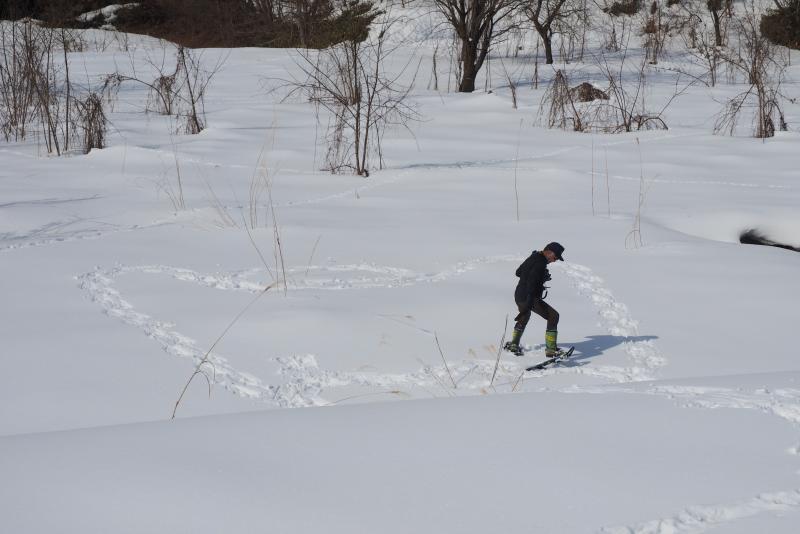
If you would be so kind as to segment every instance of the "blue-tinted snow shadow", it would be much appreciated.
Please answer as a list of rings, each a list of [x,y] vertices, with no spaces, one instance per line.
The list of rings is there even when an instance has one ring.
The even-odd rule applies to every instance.
[[[563,347],[575,346],[575,352],[569,361],[576,365],[586,364],[588,360],[601,355],[608,350],[627,342],[638,342],[655,340],[658,336],[625,336],[603,335],[587,336],[584,341],[573,343],[563,342],[559,344]]]

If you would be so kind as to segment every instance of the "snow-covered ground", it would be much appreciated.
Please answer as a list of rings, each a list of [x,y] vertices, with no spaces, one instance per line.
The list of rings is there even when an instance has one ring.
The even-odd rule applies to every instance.
[[[411,100],[424,120],[386,134],[383,146],[386,167],[367,178],[323,173],[325,123],[302,98],[282,100],[275,81],[297,75],[297,52],[265,49],[205,50],[202,57],[208,66],[225,59],[205,99],[208,128],[197,136],[176,135],[173,120],[143,111],[148,93],[135,84],[123,84],[110,118],[109,147],[84,156],[46,157],[35,140],[0,145],[0,335],[5,379],[0,396],[0,529],[10,533],[479,532],[796,532],[800,519],[800,376],[797,345],[800,255],[787,250],[738,244],[739,232],[754,227],[780,242],[800,247],[800,185],[797,180],[800,104],[785,103],[790,130],[765,141],[711,134],[723,101],[743,88],[729,83],[687,86],[663,113],[670,130],[608,135],[547,130],[538,124],[539,104],[554,71],[540,65],[541,86],[532,89],[530,57],[502,58],[518,85],[518,109],[494,60],[492,90],[463,94],[445,92],[446,65],[436,91],[427,88],[433,48],[430,16],[417,16],[395,29],[404,39],[396,64],[421,62]],[[564,245],[566,262],[553,264],[548,302],[561,312],[560,345],[577,347],[573,361],[539,372],[522,372],[543,358],[544,322],[535,316],[522,341],[531,351],[521,359],[497,350],[513,325],[515,268],[532,251],[555,239]],[[155,40],[90,31],[84,35],[104,44],[69,57],[87,84],[99,84],[111,71],[142,72],[174,51]],[[647,75],[647,101],[656,111],[675,95],[677,51]],[[173,420],[169,420],[184,385],[212,346],[205,377],[194,377]],[[796,98],[800,68],[795,55],[783,92]],[[565,67],[578,79],[597,76],[589,59]],[[253,200],[250,186],[266,171],[272,188]],[[263,291],[286,272],[287,283]]]

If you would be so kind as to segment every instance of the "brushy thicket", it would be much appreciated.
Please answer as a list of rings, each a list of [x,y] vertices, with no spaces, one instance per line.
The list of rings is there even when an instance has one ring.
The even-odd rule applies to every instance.
[[[361,0],[322,0],[295,0],[285,3],[267,0],[140,0],[137,7],[118,11],[113,24],[118,30],[161,38],[189,47],[289,47],[322,48],[347,40],[361,41],[366,37],[370,24],[378,14],[370,2]],[[31,17],[40,19],[51,25],[86,28],[103,25],[102,17],[88,23],[77,21],[77,15],[113,4],[113,0],[6,0],[0,3],[0,19],[13,19]]]
[[[639,12],[642,6],[641,0],[621,0],[612,3],[609,7],[603,9],[603,11],[612,16],[620,16],[625,15],[632,16]]]
[[[796,49],[800,49],[800,0],[791,0],[787,2],[782,2],[780,7],[774,9],[770,9],[761,19],[760,28],[762,34],[771,41],[776,44]]]
[[[72,20],[83,13],[99,9],[113,3],[105,0],[5,0],[0,3],[0,19],[13,20],[29,17],[55,23]]]

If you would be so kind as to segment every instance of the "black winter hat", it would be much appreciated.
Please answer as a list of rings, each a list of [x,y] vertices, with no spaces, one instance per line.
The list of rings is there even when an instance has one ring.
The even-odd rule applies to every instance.
[[[562,255],[565,249],[562,245],[557,242],[550,242],[543,250],[549,250],[555,253],[557,259],[561,261],[565,261]]]

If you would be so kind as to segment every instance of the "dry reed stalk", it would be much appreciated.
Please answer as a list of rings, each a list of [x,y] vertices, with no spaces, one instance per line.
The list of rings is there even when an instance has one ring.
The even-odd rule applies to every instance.
[[[594,150],[594,136],[592,136],[591,145],[591,200],[592,212],[593,218],[595,215],[595,183]]]
[[[346,401],[361,398],[382,395],[392,395],[409,397],[409,394],[400,390],[386,390],[388,391],[383,391],[368,393],[354,395],[346,397],[327,403],[326,406],[333,406]]]
[[[508,315],[506,315],[504,330],[503,336],[501,338],[500,344],[498,350],[494,370],[490,382],[489,386],[492,387],[498,370],[501,352],[502,352],[507,331],[508,321]]]
[[[310,267],[312,263],[315,252],[319,243],[321,239],[322,235],[320,235],[316,240],[314,245],[312,248],[311,254],[309,260],[307,264],[307,268],[305,272],[305,276],[307,277],[309,272]]]
[[[519,198],[518,185],[518,177],[517,172],[518,170],[519,152],[521,141],[521,132],[523,124],[523,119],[520,119],[520,125],[518,133],[518,141],[516,149],[515,157],[514,178],[515,199],[516,217],[518,223],[520,220]]]
[[[178,155],[177,148],[172,137],[170,137],[174,158],[177,176],[178,193],[176,198],[177,202],[177,208],[183,210],[185,209],[185,201],[183,191],[182,182],[182,178]]]
[[[608,218],[611,219],[610,198],[610,184],[609,179],[608,164],[607,149],[608,148],[604,149],[605,155],[605,172],[607,195],[607,202]]]
[[[434,331],[434,336],[436,343],[438,349],[440,354],[446,370],[451,380],[454,389],[457,389],[457,384],[453,377],[452,373],[448,365],[442,350],[439,342],[437,333]]]
[[[517,387],[523,380],[523,379],[525,371],[524,369],[517,378],[512,387],[512,392],[516,392]]]
[[[209,383],[209,397],[211,394],[210,379],[203,373],[202,369],[203,365],[210,364],[213,369],[213,364],[208,360],[211,353],[228,332],[249,309],[270,289],[277,284],[273,282],[255,296],[234,318],[227,326],[205,354],[184,386],[176,402],[171,416],[171,420],[175,419],[178,408],[185,394],[194,378],[199,374],[203,375]]]

